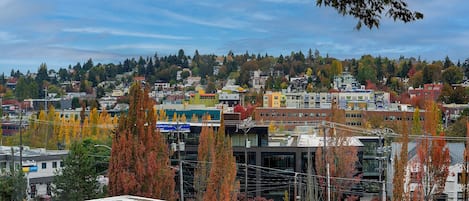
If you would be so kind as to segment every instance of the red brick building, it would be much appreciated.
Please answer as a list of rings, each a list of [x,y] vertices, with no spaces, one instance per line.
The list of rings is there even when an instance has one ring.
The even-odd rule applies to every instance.
[[[443,85],[441,84],[424,84],[424,88],[410,88],[408,91],[412,103],[417,103],[421,100],[432,100],[437,101],[441,93]]]

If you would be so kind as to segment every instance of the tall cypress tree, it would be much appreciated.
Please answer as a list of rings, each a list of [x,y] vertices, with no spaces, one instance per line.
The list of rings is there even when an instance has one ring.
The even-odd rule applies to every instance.
[[[116,134],[113,140],[111,156],[109,167],[109,195],[122,195],[129,194],[147,197],[171,200],[176,200],[174,175],[174,171],[170,169],[169,151],[168,146],[164,139],[156,129],[157,114],[153,107],[154,101],[148,95],[149,88],[143,89],[141,85],[137,83],[132,86],[129,94],[130,106],[128,114],[121,116]]]
[[[206,191],[203,197],[203,200],[209,201],[213,200],[224,201],[238,200],[236,199],[237,193],[237,188],[239,187],[239,183],[236,180],[236,167],[235,158],[234,158],[231,144],[231,140],[229,136],[225,135],[224,129],[224,123],[222,118],[217,134],[214,138],[214,145],[213,154],[211,154],[211,162],[210,173],[208,178]]]

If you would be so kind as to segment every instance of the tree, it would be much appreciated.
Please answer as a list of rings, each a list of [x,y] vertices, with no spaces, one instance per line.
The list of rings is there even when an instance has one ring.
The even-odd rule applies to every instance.
[[[3,172],[2,173],[0,169],[0,200],[5,200],[5,201],[9,200],[14,201],[21,201],[25,199],[26,197],[27,181],[25,176],[22,170],[14,167],[13,163],[10,163],[9,171]]]
[[[458,67],[454,66],[452,66],[447,68],[446,68],[442,74],[442,78],[443,82],[451,84],[454,84],[461,83],[463,79],[464,74],[462,69]]]
[[[239,186],[238,182],[236,180],[236,163],[234,158],[231,144],[231,140],[229,136],[225,134],[224,122],[222,117],[217,135],[214,138],[214,145],[212,153],[210,157],[210,161],[211,163],[209,176],[207,182],[207,186],[205,194],[203,196],[203,200],[207,201],[214,200],[223,201],[227,201],[236,200],[237,190]]]
[[[403,135],[400,141],[401,141],[401,149],[399,155],[399,157],[397,153],[394,157],[394,164],[393,187],[393,200],[410,200],[409,196],[405,193],[407,189],[408,186],[405,181],[408,159],[408,149],[409,135],[409,131],[407,125],[407,121],[402,121],[403,133]]]
[[[208,184],[208,178],[210,174],[211,160],[214,153],[213,148],[214,150],[214,132],[212,127],[207,125],[207,123],[204,118],[203,124],[199,139],[198,153],[197,158],[198,163],[195,169],[194,178],[194,187],[196,199],[198,201],[202,201],[205,192]]]
[[[436,64],[432,64],[425,66],[425,68],[423,70],[423,78],[424,83],[434,83],[438,82],[441,78],[441,74],[442,66],[438,63],[434,63]]]
[[[413,165],[417,170],[417,188],[414,199],[423,200],[432,200],[434,195],[443,192],[449,171],[450,159],[449,150],[446,145],[446,141],[444,138],[444,133],[442,130],[440,121],[441,117],[437,105],[432,101],[427,101],[426,106],[424,129],[425,135],[419,141],[417,147],[417,162]]]
[[[340,200],[345,199],[346,194],[358,182],[361,175],[357,174],[356,164],[358,160],[358,152],[357,147],[352,146],[350,138],[353,135],[349,132],[345,131],[337,131],[333,126],[327,133],[323,133],[323,135],[327,135],[326,148],[324,151],[323,147],[317,149],[315,160],[317,174],[320,175],[326,176],[327,173],[325,169],[326,165],[329,164],[329,173],[331,177],[330,186],[327,188],[331,188],[331,195],[332,200]],[[345,121],[345,111],[338,109],[336,105],[332,105],[331,121],[340,123]],[[323,193],[323,198],[326,198],[326,190],[324,177],[321,177],[319,182]]]
[[[332,7],[337,10],[338,13],[342,15],[349,15],[354,17],[358,19],[356,29],[360,29],[363,24],[370,29],[374,28],[379,28],[381,16],[385,15],[391,18],[395,21],[397,20],[402,21],[406,23],[420,19],[423,19],[423,14],[419,12],[415,11],[411,11],[407,6],[406,2],[402,0],[363,0],[359,1],[353,0],[317,0],[317,6],[321,6]]]
[[[465,143],[465,148],[463,153],[464,158],[462,166],[462,174],[461,172],[462,182],[463,200],[467,200],[469,197],[469,185],[468,180],[469,174],[468,176],[469,170],[469,146],[466,140]],[[467,130],[465,134],[467,138],[468,136],[469,138],[469,133]],[[467,120],[466,123],[466,127],[469,128],[469,123]]]
[[[333,78],[333,77],[341,74],[343,70],[342,64],[343,63],[339,61],[334,59],[332,62],[330,71],[331,75],[330,77]]]
[[[142,86],[138,83],[134,83],[130,90],[129,97],[130,101],[128,113],[121,116],[117,130],[113,139],[111,156],[109,167],[109,195],[121,195],[130,194],[161,199],[172,200],[176,199],[174,175],[174,171],[170,168],[169,151],[168,146],[163,137],[156,128],[157,115],[153,107],[155,101],[148,96],[149,88],[142,89]]]
[[[85,146],[83,142],[72,143],[69,155],[64,160],[64,165],[63,169],[55,171],[53,192],[57,196],[58,200],[66,200],[77,201],[93,199],[99,197],[99,184],[97,180],[97,174],[95,166],[96,162],[94,158],[90,156],[95,154]]]
[[[367,56],[362,56],[362,57],[359,63],[357,79],[361,84],[365,84],[366,81],[369,80],[373,82],[374,83],[376,83],[377,79],[377,75],[376,68],[373,58],[371,55],[365,55]]]

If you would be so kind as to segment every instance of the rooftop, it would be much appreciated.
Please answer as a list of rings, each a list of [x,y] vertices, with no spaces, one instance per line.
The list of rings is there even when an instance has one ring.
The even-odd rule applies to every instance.
[[[87,201],[162,201],[164,200],[157,199],[147,198],[136,196],[127,195],[123,195],[121,196],[116,196],[112,197],[102,198],[90,200]]]

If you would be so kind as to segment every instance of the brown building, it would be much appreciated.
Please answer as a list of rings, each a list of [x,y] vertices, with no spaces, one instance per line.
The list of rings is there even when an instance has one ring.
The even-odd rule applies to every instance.
[[[309,122],[330,121],[332,110],[330,109],[306,108],[296,109],[298,108],[256,108],[255,113],[255,119],[257,124],[269,125],[273,121],[275,125],[281,125],[285,127],[285,129],[292,129],[298,125],[305,125]],[[391,111],[377,110],[373,111],[355,110],[345,110],[345,124],[352,126],[375,128],[385,127],[393,129],[396,132],[401,132],[402,124],[403,121],[407,121],[408,128],[411,129],[413,118],[413,111]],[[420,110],[420,120],[423,126],[424,112]]]

